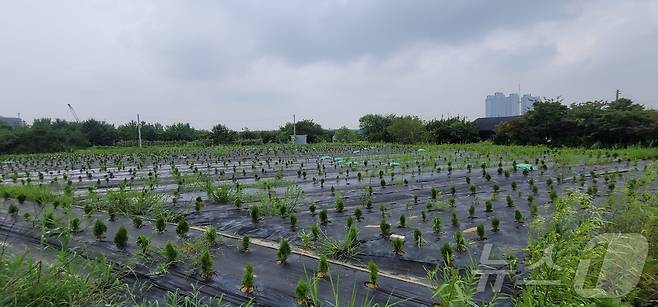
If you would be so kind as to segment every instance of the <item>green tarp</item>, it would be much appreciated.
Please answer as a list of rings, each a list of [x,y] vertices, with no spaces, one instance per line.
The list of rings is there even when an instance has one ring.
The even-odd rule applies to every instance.
[[[530,171],[534,170],[534,167],[530,164],[520,163],[522,164],[516,164],[516,168],[519,168],[523,170]]]

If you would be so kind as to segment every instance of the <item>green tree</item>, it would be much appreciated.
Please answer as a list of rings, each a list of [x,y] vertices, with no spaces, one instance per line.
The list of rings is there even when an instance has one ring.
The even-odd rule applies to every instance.
[[[374,142],[389,142],[393,141],[388,129],[395,115],[388,115],[368,114],[363,116],[359,120],[360,128],[364,137],[367,141]]]
[[[403,116],[399,117],[396,117],[391,121],[390,126],[386,129],[391,136],[393,141],[403,144],[411,144],[423,142],[427,141],[427,134],[424,123],[421,119],[415,116]]]
[[[212,128],[211,133],[211,137],[213,141],[213,144],[231,144],[235,142],[237,136],[236,132],[221,124],[217,124]]]

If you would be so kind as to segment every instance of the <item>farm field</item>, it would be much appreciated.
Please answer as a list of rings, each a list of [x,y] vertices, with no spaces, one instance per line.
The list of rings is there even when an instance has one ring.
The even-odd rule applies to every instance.
[[[2,271],[3,294],[0,305],[52,304],[79,305],[144,305],[373,306],[552,305],[560,303],[589,305],[606,304],[652,305],[657,301],[658,185],[658,148],[602,149],[554,149],[537,146],[498,146],[485,143],[466,145],[423,145],[411,146],[359,143],[355,144],[273,145],[205,147],[99,148],[68,153],[0,156],[0,234],[3,238]],[[580,259],[587,258],[600,268],[606,252],[605,246],[588,247],[588,241],[603,233],[639,233],[648,243],[646,259],[639,269],[637,286],[620,297],[584,297],[572,285]],[[500,285],[492,275],[478,288],[483,270],[505,271]],[[596,288],[600,273],[592,268],[584,277],[586,287]],[[546,249],[559,269],[532,265],[546,256]],[[527,284],[527,280],[558,280],[562,286]]]

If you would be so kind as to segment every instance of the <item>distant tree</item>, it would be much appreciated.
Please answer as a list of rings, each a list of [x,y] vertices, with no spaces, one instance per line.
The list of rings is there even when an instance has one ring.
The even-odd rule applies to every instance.
[[[472,121],[468,121],[464,118],[455,117],[450,119],[433,120],[427,123],[426,128],[432,141],[439,144],[448,143],[467,143],[476,142],[479,140],[476,126]]]
[[[98,121],[94,119],[90,119],[82,122],[82,132],[86,135],[87,139],[92,146],[110,146],[114,144],[118,136],[115,127],[111,124],[104,122]]]
[[[412,144],[427,141],[427,134],[424,123],[421,119],[415,116],[403,116],[399,117],[396,117],[391,121],[390,126],[386,129],[391,136],[393,141],[403,144]]]
[[[217,124],[212,128],[211,133],[211,137],[213,141],[213,144],[230,144],[234,143],[237,137],[237,133],[236,132],[221,124]]]
[[[388,129],[395,115],[388,115],[368,114],[363,116],[359,119],[359,123],[364,137],[367,141],[374,142],[389,142],[393,141]]]
[[[358,141],[359,136],[358,135],[356,131],[350,129],[345,126],[343,126],[335,131],[334,135],[335,135],[337,141],[340,142],[344,142],[349,143]]]

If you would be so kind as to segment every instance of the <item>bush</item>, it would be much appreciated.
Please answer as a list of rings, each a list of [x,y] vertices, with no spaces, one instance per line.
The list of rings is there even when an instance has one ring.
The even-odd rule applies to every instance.
[[[95,236],[97,240],[101,240],[103,235],[107,230],[107,226],[101,221],[98,219],[96,219],[93,230]]]
[[[484,226],[483,224],[479,224],[476,229],[478,236],[480,240],[484,240],[485,231]]]
[[[421,247],[423,242],[422,236],[422,232],[418,229],[415,229],[413,233],[414,238],[416,245],[416,246]]]
[[[326,275],[328,271],[329,267],[329,265],[327,259],[325,255],[320,255],[318,262],[318,267],[317,272],[322,273],[319,275]]]
[[[457,231],[456,233],[455,231],[455,241],[457,250],[461,251],[465,250],[466,246],[466,243],[462,232],[461,231]]]
[[[114,242],[117,247],[121,249],[125,248],[127,245],[128,239],[128,235],[127,231],[125,227],[121,226],[116,233],[114,238]]]
[[[451,217],[451,221],[453,226],[455,227],[459,227],[459,221],[457,216],[455,212],[452,212]]]
[[[76,217],[76,218],[71,219],[69,222],[69,230],[72,232],[76,232],[80,231],[80,219]]]
[[[311,232],[314,240],[318,240],[320,232],[320,229],[318,225],[316,224],[312,224],[311,228]]]
[[[406,228],[406,219],[405,215],[401,215],[399,219],[399,228]]]
[[[241,285],[242,287],[245,292],[249,292],[253,291],[254,287],[254,281],[253,266],[250,264],[246,264],[243,271],[243,277],[242,275]]]
[[[516,211],[515,209],[515,221],[518,223],[522,223],[523,217],[522,213],[517,209]]]
[[[441,221],[440,217],[436,216],[433,221],[432,230],[435,232],[433,233],[439,234],[441,231]]]
[[[492,227],[492,231],[494,232],[498,232],[499,231],[500,219],[496,217],[494,217],[491,222]]]
[[[289,217],[290,222],[292,230],[296,229],[297,219],[296,215],[293,213],[291,213]]]
[[[185,218],[181,219],[176,228],[176,232],[180,238],[185,238],[187,233],[189,230],[189,225]]]
[[[372,259],[368,264],[369,277],[369,281],[372,285],[376,287],[377,283],[378,275],[378,268],[376,264]]]
[[[354,215],[358,223],[359,221],[360,223],[362,216],[362,212],[360,208],[356,208],[354,212]]]
[[[321,225],[327,225],[328,221],[328,213],[326,208],[325,208],[321,210],[319,216]]]
[[[20,204],[23,204],[27,198],[27,196],[26,195],[21,193],[17,196],[17,200],[18,200]]]
[[[164,250],[164,254],[167,261],[171,263],[175,262],[177,260],[178,256],[178,252],[175,246],[170,242],[168,242],[165,246]]]
[[[213,270],[213,261],[211,256],[208,250],[205,250],[200,259],[200,265],[202,273],[203,278],[207,278],[212,274]]]
[[[391,245],[395,254],[397,255],[401,255],[405,252],[403,252],[403,246],[404,242],[401,238],[397,238],[397,237],[392,240],[391,241]]]
[[[382,219],[380,223],[380,230],[381,234],[385,236],[389,236],[391,232],[391,225],[384,219]]]
[[[166,223],[164,219],[164,218],[161,217],[156,219],[155,227],[157,232],[164,232],[166,228]]]
[[[474,218],[475,209],[474,205],[471,205],[468,210],[468,213],[470,218]]]
[[[249,249],[250,241],[250,237],[246,235],[242,237],[242,244],[241,248],[242,252],[247,252]]]
[[[453,252],[452,248],[449,243],[444,243],[440,250],[442,256],[446,264],[450,264],[452,261]]]
[[[287,239],[283,238],[285,239],[281,239],[279,247],[277,253],[277,261],[281,264],[285,264],[288,257],[291,253],[291,248],[289,243]]]
[[[308,283],[303,280],[299,280],[295,289],[296,296],[298,303],[302,306],[306,306],[308,303],[309,287]]]
[[[8,207],[8,212],[12,217],[16,217],[19,211],[18,207],[14,204],[10,204],[9,209]]]
[[[142,218],[138,216],[134,216],[132,220],[135,228],[141,228],[143,222]]]
[[[216,244],[218,235],[217,230],[211,225],[212,226],[208,226],[205,231],[205,237],[207,242],[211,245],[212,245]]]
[[[252,222],[256,223],[259,221],[260,217],[259,207],[257,205],[253,205],[250,210],[250,214],[252,221]]]
[[[150,239],[149,239],[143,235],[139,235],[136,242],[137,244],[140,248],[143,255],[147,255],[150,244]]]

